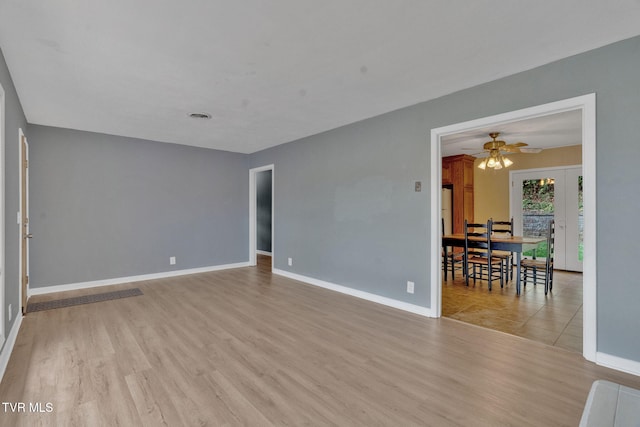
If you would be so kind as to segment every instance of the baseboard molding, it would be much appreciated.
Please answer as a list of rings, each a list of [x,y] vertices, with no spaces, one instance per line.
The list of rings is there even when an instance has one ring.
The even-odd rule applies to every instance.
[[[259,254],[267,256],[272,256],[272,253],[267,251],[260,250],[256,250],[256,253]]]
[[[22,314],[19,312],[11,330],[0,352],[0,380],[1,382],[5,372],[13,350],[23,318]]]
[[[75,283],[62,285],[58,285],[34,288],[29,288],[29,296],[38,295],[75,290],[134,282],[159,279],[193,274],[245,267],[250,266],[249,262],[238,263],[221,265],[164,272],[134,276]]]
[[[362,291],[336,284],[290,272],[278,269],[273,269],[272,273],[285,277],[312,285],[320,287],[345,294],[387,306],[427,317],[436,317],[430,308],[420,306]]]
[[[599,365],[620,371],[635,375],[640,377],[640,362],[622,358],[604,353],[598,352],[596,354],[596,363]]]

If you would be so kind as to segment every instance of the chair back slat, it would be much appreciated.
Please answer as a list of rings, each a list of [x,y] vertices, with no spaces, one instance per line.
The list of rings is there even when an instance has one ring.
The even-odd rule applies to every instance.
[[[464,263],[466,275],[465,279],[468,286],[469,278],[472,277],[475,285],[477,278],[483,279],[483,271],[486,271],[486,279],[488,282],[488,289],[491,290],[492,286],[492,280],[499,279],[501,287],[503,287],[503,275],[504,271],[502,261],[498,258],[492,256],[491,238],[492,230],[492,221],[490,218],[486,224],[478,223],[469,223],[466,219],[464,223],[465,241],[465,248]],[[469,267],[471,263],[473,272]]]
[[[482,253],[478,250],[477,254],[484,256],[490,256],[491,247],[490,243],[491,229],[491,219],[486,223],[469,223],[465,220],[464,230],[465,232],[465,251],[468,252],[469,248],[476,249],[483,249]],[[478,239],[469,240],[470,236]]]
[[[512,236],[514,235],[513,222],[513,217],[508,221],[494,221],[492,218],[492,232],[495,234],[503,234],[507,235]]]
[[[514,227],[513,218],[507,221],[496,221],[492,219],[492,236],[503,237],[514,237]],[[513,279],[513,266],[515,253],[511,251],[501,251],[499,250],[494,252],[494,255],[504,260],[505,278],[506,280]]]

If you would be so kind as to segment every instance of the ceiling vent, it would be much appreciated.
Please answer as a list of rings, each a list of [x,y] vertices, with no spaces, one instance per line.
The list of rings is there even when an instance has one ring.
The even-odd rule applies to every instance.
[[[193,112],[195,113],[190,113],[188,116],[195,119],[211,119],[211,114],[205,113],[199,113]]]

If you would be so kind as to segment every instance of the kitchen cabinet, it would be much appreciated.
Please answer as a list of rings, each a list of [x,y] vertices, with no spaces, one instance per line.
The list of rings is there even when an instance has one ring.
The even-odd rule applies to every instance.
[[[474,222],[474,163],[475,157],[468,155],[456,155],[442,158],[442,187],[452,188],[452,217],[453,233],[464,233],[464,220],[466,219],[470,222]]]

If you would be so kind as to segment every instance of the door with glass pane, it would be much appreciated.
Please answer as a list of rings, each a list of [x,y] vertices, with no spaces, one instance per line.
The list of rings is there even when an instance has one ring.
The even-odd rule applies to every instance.
[[[582,170],[580,166],[572,167],[541,169],[511,172],[511,210],[514,221],[514,230],[516,234],[532,237],[545,236],[548,225],[551,220],[555,220],[555,245],[554,264],[557,269],[575,271],[582,271],[582,232],[583,228],[582,211]],[[536,251],[536,257],[546,256],[546,244],[540,244]],[[534,252],[528,251],[524,256],[532,256]]]

